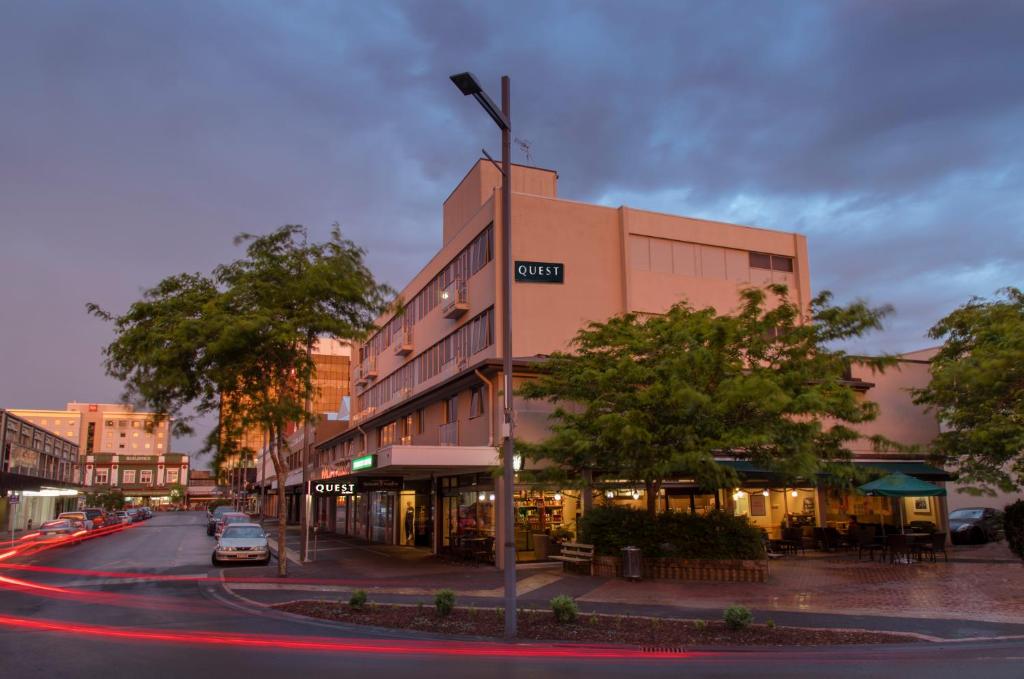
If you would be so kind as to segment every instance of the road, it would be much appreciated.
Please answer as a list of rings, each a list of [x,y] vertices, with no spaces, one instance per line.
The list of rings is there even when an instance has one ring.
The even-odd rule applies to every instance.
[[[167,513],[113,535],[47,551],[28,560],[0,563],[0,676],[4,679],[47,677],[175,677],[235,677],[247,672],[260,676],[323,676],[356,673],[372,677],[426,676],[463,677],[631,677],[635,676],[764,677],[962,677],[967,671],[989,679],[1024,677],[1024,640],[814,649],[731,650],[687,653],[671,658],[648,657],[627,648],[625,658],[619,650],[556,644],[507,645],[487,642],[446,640],[426,635],[373,630],[305,619],[249,606],[229,594],[220,584],[221,570],[210,565],[213,540],[205,534],[204,513]],[[264,575],[266,569],[234,566],[234,574]]]

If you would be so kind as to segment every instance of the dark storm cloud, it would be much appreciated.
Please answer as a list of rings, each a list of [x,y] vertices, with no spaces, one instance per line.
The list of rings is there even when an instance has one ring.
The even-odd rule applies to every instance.
[[[562,196],[799,231],[810,238],[813,286],[898,307],[888,332],[864,343],[866,349],[906,350],[928,343],[922,334],[934,320],[969,297],[1023,281],[1024,89],[1020,83],[1024,7],[1018,3],[610,2],[408,3],[6,3],[0,9],[0,275],[7,300],[0,349],[9,360],[0,385],[0,405],[49,407],[71,400],[111,400],[119,389],[100,375],[99,352],[110,332],[81,311],[87,299],[121,310],[162,275],[204,269],[235,256],[232,235],[303,222],[322,235],[334,220],[369,251],[374,271],[397,287],[423,265],[440,241],[440,204],[484,146],[497,152],[496,132],[488,119],[446,81],[449,73],[472,69],[495,95],[500,74],[512,75],[516,135],[530,141],[533,163],[560,170]]]

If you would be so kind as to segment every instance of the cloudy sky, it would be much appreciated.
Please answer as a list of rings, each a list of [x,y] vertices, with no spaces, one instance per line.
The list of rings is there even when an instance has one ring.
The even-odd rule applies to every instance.
[[[809,237],[813,288],[897,307],[886,331],[866,340],[858,349],[900,351],[926,346],[930,323],[974,295],[989,296],[999,287],[1024,284],[1024,39],[1023,2],[613,2],[143,2],[52,2],[9,0],[0,4],[0,343],[0,407],[62,407],[68,400],[109,401],[121,391],[100,367],[100,348],[112,338],[108,327],[84,313],[87,300],[120,311],[166,274],[209,269],[238,255],[231,238],[241,231],[264,232],[286,223],[302,223],[324,236],[334,220],[367,250],[377,276],[398,288],[439,247],[441,203],[485,145],[499,151],[494,124],[448,82],[448,74],[470,69],[496,94],[500,74],[512,76],[515,134],[530,141],[533,164],[558,169],[562,197],[797,231]]]

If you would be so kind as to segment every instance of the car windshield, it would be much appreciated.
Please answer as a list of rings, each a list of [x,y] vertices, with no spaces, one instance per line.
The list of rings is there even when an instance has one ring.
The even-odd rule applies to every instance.
[[[961,509],[951,512],[950,517],[952,519],[977,519],[982,518],[984,509]]]
[[[264,537],[262,529],[257,526],[235,526],[225,529],[223,536],[225,538],[260,538]]]
[[[227,513],[231,512],[233,508],[229,505],[225,505],[217,507],[213,511],[213,516],[218,518],[222,516]]]
[[[250,520],[247,515],[233,514],[229,514],[224,517],[224,524],[236,523],[240,523],[249,522]]]

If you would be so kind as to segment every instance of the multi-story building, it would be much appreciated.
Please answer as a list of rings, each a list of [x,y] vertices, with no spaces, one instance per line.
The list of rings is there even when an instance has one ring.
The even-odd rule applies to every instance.
[[[149,455],[167,453],[170,447],[170,419],[158,420],[154,413],[136,411],[133,406],[125,404],[106,404],[70,402],[64,410],[28,409],[12,409],[11,412],[62,437],[77,441],[82,456],[94,453],[135,454]]]
[[[77,482],[77,469],[79,461],[78,443],[69,437],[55,435],[52,430],[40,426],[8,410],[0,410],[0,527],[7,529],[21,529],[32,523],[37,526],[43,521],[51,519],[59,512],[74,508],[81,488]],[[65,422],[61,424],[62,431],[70,431],[70,426]]]
[[[189,455],[181,453],[151,454],[119,453],[108,453],[102,452],[85,456],[85,484],[90,490],[105,489],[119,489],[124,495],[127,502],[134,505],[147,504],[157,505],[172,502],[171,492],[176,485],[186,489],[189,484]]]
[[[358,347],[354,371],[353,427],[318,443],[319,452],[341,480],[346,494],[330,496],[339,485],[325,483],[318,504],[332,506],[328,523],[337,531],[377,541],[443,549],[464,528],[494,534],[499,528],[500,491],[492,475],[502,434],[501,373],[502,339],[495,326],[502,313],[500,291],[500,174],[487,160],[478,161],[443,205],[443,247],[400,292],[404,311],[379,318],[378,331]],[[805,306],[811,301],[806,239],[799,234],[700,220],[623,207],[591,205],[558,198],[555,171],[515,165],[512,171],[512,253],[515,269],[512,304],[515,381],[526,379],[535,357],[566,349],[580,327],[626,312],[659,313],[681,300],[727,313],[737,308],[742,287],[784,282],[794,303]],[[520,553],[530,553],[532,533],[574,524],[580,504],[571,494],[519,485],[516,491],[516,540]],[[516,406],[516,437],[536,440],[547,435],[549,407],[519,400]],[[681,479],[672,493],[692,495],[697,491]],[[624,500],[645,501],[632,489],[623,489]]]
[[[314,391],[312,402],[312,412],[318,416],[335,416],[348,401],[350,394],[350,376],[351,348],[350,343],[324,337],[317,340],[312,352],[312,356],[316,369]],[[247,455],[240,461],[237,456],[227,456],[222,465],[227,476],[227,470],[235,469],[240,466],[253,467],[261,466],[260,457],[267,443],[264,432],[258,427],[251,427],[240,434],[237,444],[238,449],[247,451],[251,456]],[[229,399],[222,397],[222,415],[226,409],[245,406],[231,403]],[[293,424],[286,434],[292,434],[299,429],[299,424]]]

